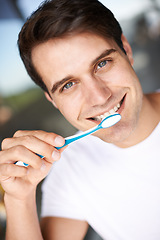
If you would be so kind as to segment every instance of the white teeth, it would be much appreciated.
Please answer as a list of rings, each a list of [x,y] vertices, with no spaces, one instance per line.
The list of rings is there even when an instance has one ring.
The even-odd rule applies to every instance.
[[[105,118],[112,114],[115,114],[116,112],[120,107],[121,106],[119,102],[115,107],[108,112],[104,113],[103,115],[97,116],[94,118],[96,121],[101,121]]]
[[[110,115],[109,112],[107,112],[103,115],[102,116],[104,117],[102,118],[107,117]]]
[[[101,121],[102,119],[102,115],[100,116],[98,116],[94,118],[96,121]]]
[[[115,112],[114,108],[113,110],[112,108],[109,112],[110,114],[114,114]]]
[[[116,105],[114,108],[115,113],[118,109],[118,107]]]
[[[117,108],[120,108],[120,103],[118,103],[117,106]]]

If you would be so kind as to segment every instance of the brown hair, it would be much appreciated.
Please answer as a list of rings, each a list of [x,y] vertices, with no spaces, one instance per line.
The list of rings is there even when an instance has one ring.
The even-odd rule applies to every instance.
[[[115,18],[113,14],[109,9],[104,6],[97,0],[48,0],[43,2],[35,12],[29,17],[19,33],[18,44],[20,55],[22,59],[28,73],[34,82],[41,87],[44,91],[48,92],[48,90],[32,63],[31,54],[32,49],[39,44],[47,41],[54,38],[61,38],[70,34],[81,32],[91,32],[99,35],[105,38],[109,38],[114,40],[124,52],[123,45],[121,39],[122,31],[120,26],[118,22]]]

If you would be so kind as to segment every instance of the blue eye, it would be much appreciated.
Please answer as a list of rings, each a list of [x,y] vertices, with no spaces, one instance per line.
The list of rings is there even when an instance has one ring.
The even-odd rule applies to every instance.
[[[68,83],[64,85],[63,90],[67,90],[73,86],[74,84],[74,82],[68,82]]]
[[[105,60],[101,61],[97,66],[97,69],[99,69],[103,67],[107,64],[107,60]]]

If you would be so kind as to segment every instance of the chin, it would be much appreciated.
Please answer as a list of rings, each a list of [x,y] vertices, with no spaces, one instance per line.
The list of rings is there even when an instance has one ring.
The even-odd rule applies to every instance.
[[[105,129],[100,130],[94,134],[94,135],[98,137],[103,141],[109,143],[111,143],[117,145],[117,146],[122,144],[128,141],[128,139],[132,134],[134,130],[135,127],[134,127],[130,125],[123,124],[121,123],[122,124],[117,124],[111,128]]]

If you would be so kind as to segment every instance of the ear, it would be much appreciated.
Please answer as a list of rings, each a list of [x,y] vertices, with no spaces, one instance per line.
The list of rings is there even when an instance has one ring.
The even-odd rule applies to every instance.
[[[47,100],[53,104],[56,109],[57,107],[54,101],[47,92],[45,92],[45,96]]]
[[[134,61],[133,58],[132,49],[129,43],[124,35],[122,34],[121,38],[123,45],[124,50],[125,50],[129,60],[132,66],[133,66]]]

